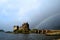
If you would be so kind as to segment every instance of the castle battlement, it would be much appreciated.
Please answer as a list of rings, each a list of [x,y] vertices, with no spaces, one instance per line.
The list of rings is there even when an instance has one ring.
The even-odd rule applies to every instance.
[[[22,30],[26,31],[24,32],[29,31],[29,24],[27,23],[23,23],[25,24],[21,24],[23,25],[19,27],[20,26],[14,26],[13,30],[14,28],[14,32],[19,31],[17,30]]]

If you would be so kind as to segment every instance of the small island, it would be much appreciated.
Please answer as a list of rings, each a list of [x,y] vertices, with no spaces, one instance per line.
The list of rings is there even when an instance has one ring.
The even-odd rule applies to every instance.
[[[29,24],[27,23],[23,23],[25,24],[21,24],[23,25],[19,27],[20,26],[14,26],[13,31],[13,33],[22,33],[26,34],[33,33],[40,33],[41,31],[42,30],[35,29],[31,29],[29,28]]]
[[[19,33],[28,34],[33,33],[40,34],[44,34],[48,36],[48,35],[52,36],[53,35],[60,35],[60,30],[44,30],[32,29],[29,28],[29,24],[28,23],[24,23],[24,25],[23,23],[21,27],[20,25],[20,27],[15,25],[13,29],[13,33]]]
[[[4,33],[9,33],[20,34],[18,33],[23,34],[32,34],[30,33],[39,34],[45,34],[47,36],[53,36],[60,35],[60,30],[43,30],[35,29],[31,29],[29,28],[29,24],[27,23],[23,23],[22,26],[16,26],[16,24],[13,28],[13,32],[9,31],[7,31]],[[5,30],[0,30],[0,32],[4,32],[4,31]]]
[[[0,32],[4,32],[4,30],[0,30]]]
[[[16,33],[26,33],[24,34],[30,33],[29,24],[27,23],[23,23],[25,24],[21,24],[23,25],[19,27],[20,26],[14,26],[14,27],[13,30],[14,28],[13,32]]]
[[[12,33],[14,32],[8,31],[4,32],[7,33]]]

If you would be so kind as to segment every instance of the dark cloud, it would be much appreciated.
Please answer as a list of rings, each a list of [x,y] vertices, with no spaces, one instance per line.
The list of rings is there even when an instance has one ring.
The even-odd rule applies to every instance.
[[[60,13],[59,15],[53,16],[52,17],[47,19],[42,23],[39,23],[41,24],[37,27],[40,29],[60,29]]]

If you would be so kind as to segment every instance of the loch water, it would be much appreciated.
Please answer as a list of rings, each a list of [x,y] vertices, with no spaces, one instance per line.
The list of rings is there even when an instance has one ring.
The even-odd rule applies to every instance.
[[[47,36],[43,34],[16,34],[8,33],[0,32],[0,40],[51,40],[55,39],[60,38],[60,36]]]

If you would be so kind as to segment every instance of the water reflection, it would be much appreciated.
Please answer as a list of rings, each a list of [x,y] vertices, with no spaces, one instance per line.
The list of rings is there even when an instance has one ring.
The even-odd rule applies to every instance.
[[[60,38],[60,36],[46,36],[42,34],[12,34],[4,33],[0,33],[0,40],[50,40]]]

